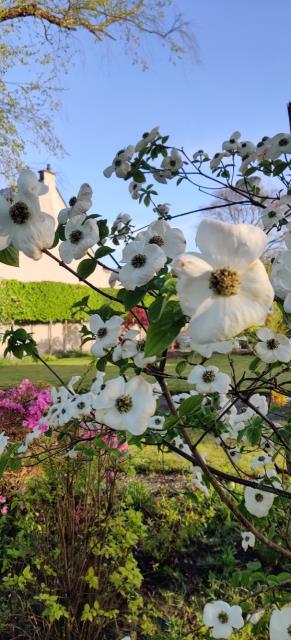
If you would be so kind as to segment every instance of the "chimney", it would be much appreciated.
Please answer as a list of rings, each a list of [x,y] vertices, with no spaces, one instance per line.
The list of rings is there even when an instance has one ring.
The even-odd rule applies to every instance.
[[[55,174],[52,170],[50,164],[47,164],[46,169],[42,170],[39,171],[39,181],[42,182],[50,188],[55,188],[55,182],[56,178]]]

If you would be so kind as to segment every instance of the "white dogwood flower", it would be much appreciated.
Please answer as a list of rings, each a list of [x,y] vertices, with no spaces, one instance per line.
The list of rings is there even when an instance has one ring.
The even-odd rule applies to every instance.
[[[135,151],[138,152],[144,149],[148,144],[152,142],[157,138],[158,138],[160,134],[159,130],[159,126],[155,126],[152,130],[148,132],[144,132],[141,139],[138,142],[135,147]]]
[[[126,178],[131,170],[131,166],[129,160],[131,160],[133,154],[135,150],[135,146],[130,145],[123,149],[118,151],[112,162],[112,164],[103,171],[104,176],[108,178],[115,172],[116,176],[120,178]]]
[[[167,156],[163,159],[161,164],[161,168],[164,172],[166,177],[169,178],[173,177],[180,169],[183,165],[183,161],[181,156],[179,152],[175,149],[172,149],[171,154]]]
[[[256,148],[256,152],[258,160],[261,161],[268,158],[268,153],[271,146],[271,139],[269,136],[265,136],[257,143]]]
[[[279,133],[273,136],[269,142],[270,146],[268,150],[267,155],[268,159],[273,160],[279,158],[283,154],[291,154],[291,135],[284,133]]]
[[[255,458],[250,464],[251,467],[256,469],[264,467],[271,462],[272,462],[272,458],[269,455],[265,454],[261,454]]]
[[[150,224],[146,230],[141,232],[136,235],[136,241],[142,241],[147,244],[159,246],[168,258],[174,258],[185,250],[186,242],[183,232],[178,228],[172,228],[169,223],[163,220],[159,220]]]
[[[149,364],[151,364],[156,361],[156,356],[145,356],[144,353],[145,345],[145,341],[146,340],[142,339],[141,340],[137,340],[135,344],[136,349],[136,353],[133,355],[133,359],[134,363],[138,368],[143,369]]]
[[[135,199],[139,199],[142,186],[141,183],[138,183],[134,181],[131,181],[128,188],[132,198]]]
[[[132,219],[130,215],[125,213],[120,213],[116,218],[113,223],[112,226],[112,231],[123,232],[125,227],[128,228],[128,226]]]
[[[183,254],[173,261],[173,271],[178,277],[177,290],[183,312],[191,317],[188,332],[192,340],[198,344],[230,339],[254,324],[263,324],[275,296],[264,265],[258,258],[263,252],[267,242],[267,235],[260,228],[246,224],[234,225],[212,220],[204,220],[198,227],[196,242],[202,254]]]
[[[65,236],[66,240],[60,244],[59,251],[61,259],[68,264],[73,260],[82,258],[86,254],[87,250],[97,243],[99,239],[99,231],[97,223],[94,219],[90,219],[86,220],[86,215],[78,215],[80,216],[75,216],[68,221],[65,227]]]
[[[136,339],[140,332],[136,330],[129,330],[121,337],[119,343],[115,348],[112,355],[113,362],[117,362],[119,360],[129,358],[134,356],[137,352],[136,343]]]
[[[193,153],[192,159],[193,157],[193,162],[201,162],[204,160],[209,160],[209,157],[207,153],[202,149],[200,149]]]
[[[117,343],[120,332],[120,328],[123,322],[122,318],[118,316],[112,316],[108,321],[104,322],[98,314],[95,314],[89,317],[89,323],[91,331],[96,335],[96,342],[92,345],[91,349],[91,353],[97,357],[101,357],[105,355],[107,349],[116,345]]]
[[[265,609],[261,609],[263,608],[259,609],[252,614],[248,614],[246,618],[246,622],[249,624],[253,624],[253,625],[257,624],[264,614],[265,613]]]
[[[7,445],[9,438],[10,437],[6,436],[4,432],[1,432],[0,435],[0,455],[2,455],[4,451],[7,446]]]
[[[165,416],[158,416],[157,415],[150,417],[150,418],[148,422],[148,428],[154,431],[158,431],[159,435],[163,435],[167,432],[163,428],[163,427],[165,420]]]
[[[282,210],[282,208],[276,207],[267,207],[264,211],[261,220],[264,229],[268,229],[272,227],[273,227],[274,224],[278,224],[279,220],[283,218],[284,214]]]
[[[238,131],[234,131],[236,132],[233,132],[228,140],[223,142],[222,145],[222,149],[230,153],[234,153],[237,152],[239,144],[239,138],[241,137],[241,133]]]
[[[271,615],[270,620],[270,628],[269,626],[270,634],[270,640],[290,640],[291,634],[291,603],[288,603],[288,605],[280,610],[274,610]]]
[[[124,287],[129,290],[133,290],[137,287],[145,284],[150,281],[153,277],[164,265],[166,261],[166,256],[162,249],[156,244],[150,245],[141,241],[132,241],[125,246],[122,255],[122,262],[126,263],[121,269],[119,273],[119,278]]]
[[[254,547],[256,539],[254,535],[251,531],[245,531],[241,533],[242,541],[242,547],[246,553],[248,547]]]
[[[220,639],[228,638],[232,635],[233,629],[241,629],[244,625],[244,621],[242,617],[242,611],[241,607],[237,605],[231,606],[227,603],[223,601],[213,601],[205,605],[203,612],[203,621],[205,625],[212,628],[211,634],[213,638]]]
[[[245,153],[245,154],[241,156],[242,161],[240,166],[239,168],[239,172],[242,174],[244,174],[247,170],[252,162],[256,161],[257,157],[255,152],[251,153]]]
[[[96,411],[96,419],[105,424],[109,427],[116,430],[126,430],[135,435],[140,435],[148,428],[148,420],[155,413],[156,407],[156,402],[153,396],[151,385],[141,376],[132,377],[127,383],[121,376],[107,382],[104,389],[94,398],[94,407]]]
[[[248,140],[246,140],[239,142],[238,145],[237,153],[243,158],[244,155],[249,154],[255,154],[256,156],[256,145],[252,142]]]
[[[61,210],[58,216],[58,220],[60,224],[65,224],[71,218],[77,215],[85,214],[89,210],[92,205],[92,199],[93,191],[88,183],[83,183],[80,188],[78,193],[76,197],[72,197],[69,202],[70,206]]]
[[[167,215],[169,214],[170,208],[170,204],[168,203],[161,203],[154,207],[153,211],[158,214],[159,217],[166,220],[167,219],[171,216]]]
[[[211,161],[210,162],[210,167],[212,171],[214,171],[218,168],[221,163],[222,159],[226,157],[228,157],[231,155],[227,152],[219,152],[215,153]]]
[[[245,506],[248,512],[257,517],[260,518],[267,516],[273,504],[274,500],[274,494],[260,490],[259,485],[258,488],[246,487],[244,494]]]
[[[205,368],[205,367],[201,365],[196,365],[191,371],[187,379],[190,384],[195,384],[198,393],[212,393],[216,392],[224,394],[228,392],[230,385],[230,379],[228,375],[219,371],[218,367],[211,365]]]
[[[282,334],[276,334],[265,326],[257,331],[257,335],[261,341],[255,345],[255,350],[257,354],[263,362],[271,363],[278,361],[286,363],[291,360],[291,342],[288,337]]]
[[[199,490],[207,497],[209,496],[209,491],[206,485],[203,480],[203,475],[200,467],[198,466],[191,466],[192,475],[191,480],[193,485]]]
[[[11,243],[15,248],[34,260],[39,260],[42,256],[42,250],[50,248],[54,241],[54,234],[55,222],[53,217],[41,211],[38,196],[47,192],[47,188],[43,184],[38,182],[36,175],[30,169],[25,169],[19,176],[17,184],[18,188],[12,204],[8,202],[5,198],[0,197],[0,239],[1,249],[5,248]]]
[[[214,352],[222,354],[226,354],[231,352],[234,346],[234,341],[231,340],[227,341],[211,342],[204,344],[195,343],[193,340],[190,340],[190,345],[193,350],[201,355],[206,358],[210,358]]]
[[[236,188],[242,191],[246,191],[251,192],[255,189],[259,189],[260,187],[261,182],[261,178],[257,176],[251,176],[249,177],[245,177],[238,180],[235,185]]]

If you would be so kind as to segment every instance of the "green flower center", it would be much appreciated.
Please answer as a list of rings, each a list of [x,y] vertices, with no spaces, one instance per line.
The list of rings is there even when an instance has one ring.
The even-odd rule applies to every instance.
[[[145,139],[149,136],[149,132],[144,132],[142,136],[143,139]]]
[[[82,410],[83,409],[85,408],[85,403],[82,401],[77,404],[78,409]]]
[[[77,200],[77,198],[78,197],[74,196],[70,198],[69,202],[69,206],[72,207],[76,204]]]
[[[273,338],[271,338],[266,342],[268,349],[273,350],[278,348],[279,346],[279,342]]]
[[[147,259],[145,255],[141,254],[138,254],[134,256],[131,261],[131,265],[135,268],[142,268],[146,263]]]
[[[72,232],[69,237],[71,243],[74,244],[78,244],[80,240],[81,240],[83,236],[83,232],[80,230],[77,229],[73,231]]]
[[[133,406],[133,402],[131,396],[127,395],[123,395],[116,399],[115,405],[119,413],[127,413],[132,407]]]
[[[288,634],[291,638],[291,624],[290,624],[287,629]]]
[[[122,160],[120,159],[118,159],[114,161],[114,166],[117,167],[121,166],[122,164]]]
[[[107,334],[107,329],[105,327],[101,327],[97,332],[97,336],[100,338],[102,338],[106,336]]]
[[[29,218],[31,214],[29,207],[23,202],[18,202],[16,203],[10,207],[9,212],[11,218],[15,224],[24,224]]]
[[[255,500],[259,503],[263,502],[264,498],[263,494],[261,493],[256,493],[255,496]]]
[[[162,237],[158,235],[151,237],[149,241],[150,244],[155,244],[160,247],[162,247],[164,245],[164,241]]]
[[[210,370],[211,371],[205,371],[202,376],[203,381],[207,383],[213,382],[214,381],[216,376],[215,377],[215,372]]]
[[[218,615],[218,619],[220,623],[225,624],[229,621],[229,617],[226,612],[221,611]]]
[[[218,295],[229,297],[238,293],[240,285],[240,277],[238,273],[232,270],[227,267],[219,269],[212,272],[209,279],[209,288],[211,289]]]
[[[143,352],[145,347],[145,340],[141,340],[137,342],[136,347],[138,352]]]
[[[169,163],[171,167],[176,167],[176,161],[172,159]]]
[[[275,218],[276,216],[276,211],[274,210],[272,210],[268,212],[268,217],[271,218]]]

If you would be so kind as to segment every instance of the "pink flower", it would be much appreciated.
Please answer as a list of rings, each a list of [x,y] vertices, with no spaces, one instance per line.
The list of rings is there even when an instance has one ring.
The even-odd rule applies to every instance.
[[[8,510],[8,508],[6,505],[2,507],[1,510],[1,514],[3,515],[7,514]]]
[[[0,504],[2,504],[6,502],[6,498],[2,495],[0,495]]]

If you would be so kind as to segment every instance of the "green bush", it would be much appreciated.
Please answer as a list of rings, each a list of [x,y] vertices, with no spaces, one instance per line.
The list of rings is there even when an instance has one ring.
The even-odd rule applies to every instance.
[[[58,282],[21,282],[14,280],[2,280],[0,283],[0,323],[32,323],[36,322],[41,323],[69,321],[77,321],[86,319],[88,315],[82,307],[71,308],[81,300],[88,297],[87,306],[92,310],[96,310],[106,303],[105,297],[79,284],[74,285]],[[120,313],[122,309],[120,304],[110,301],[110,307]],[[117,295],[117,291],[108,290],[104,289],[104,292],[108,291],[112,295]]]

